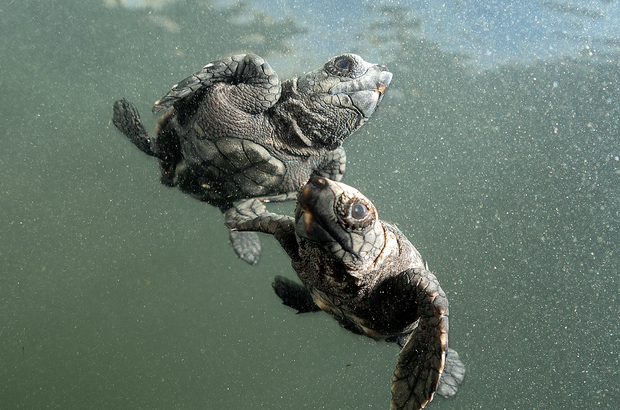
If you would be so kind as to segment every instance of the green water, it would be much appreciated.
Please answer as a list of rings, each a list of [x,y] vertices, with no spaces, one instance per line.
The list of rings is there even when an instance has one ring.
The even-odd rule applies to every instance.
[[[246,9],[225,10],[201,2],[177,3],[162,11],[105,7],[103,1],[4,1],[0,6],[0,101],[3,129],[0,156],[0,409],[291,409],[388,409],[390,378],[398,356],[397,347],[349,334],[325,314],[295,315],[272,294],[270,280],[277,274],[295,276],[284,254],[271,238],[264,238],[262,262],[253,267],[235,259],[219,211],[160,184],[157,163],[136,149],[110,124],[112,102],[123,96],[135,102],[150,130],[155,126],[149,107],[175,83],[216,58],[250,50],[266,58],[284,78],[319,66],[332,52],[313,54],[294,50],[309,32],[301,22],[258,15],[250,20]],[[417,26],[397,12],[382,11],[378,25],[343,43],[369,60],[387,64],[395,77],[378,113],[345,144],[349,161],[345,180],[374,201],[383,219],[396,222],[428,261],[451,301],[450,343],[467,367],[465,382],[454,399],[437,398],[428,409],[507,409],[618,408],[620,401],[620,280],[618,276],[620,231],[620,68],[617,55],[561,57],[477,73],[465,56],[452,54],[425,37]],[[360,9],[360,19],[377,18],[376,10]],[[294,204],[280,204],[272,209],[292,214]]]

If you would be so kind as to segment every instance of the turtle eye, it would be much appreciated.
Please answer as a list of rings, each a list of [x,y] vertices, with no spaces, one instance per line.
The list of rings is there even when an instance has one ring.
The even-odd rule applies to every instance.
[[[358,203],[353,204],[351,207],[351,216],[355,219],[359,220],[363,219],[366,215],[368,210],[367,211],[367,207],[363,204],[358,202]]]
[[[341,58],[337,60],[334,63],[336,67],[344,71],[348,70],[350,66],[350,65],[349,61],[345,58]]]

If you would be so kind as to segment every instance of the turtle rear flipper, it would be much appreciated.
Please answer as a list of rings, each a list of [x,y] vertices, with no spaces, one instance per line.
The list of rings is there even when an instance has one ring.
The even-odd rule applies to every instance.
[[[448,348],[444,370],[441,375],[436,393],[445,397],[450,397],[456,394],[459,386],[463,381],[465,373],[465,368],[459,357],[458,353],[454,349]]]
[[[143,125],[138,112],[134,104],[125,99],[122,99],[115,102],[113,108],[113,116],[112,121],[115,126],[135,145],[143,152],[151,156],[157,156],[153,148],[151,140],[146,130]]]

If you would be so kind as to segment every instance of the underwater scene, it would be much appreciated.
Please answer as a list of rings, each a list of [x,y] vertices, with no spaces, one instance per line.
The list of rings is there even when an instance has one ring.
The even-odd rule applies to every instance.
[[[125,98],[135,105],[149,134],[154,135],[160,114],[150,110],[173,86],[211,62],[239,54],[254,53],[268,62],[281,81],[308,74],[336,55],[355,53],[370,63],[384,65],[393,75],[375,113],[343,143],[347,162],[343,182],[358,189],[375,205],[380,219],[393,223],[418,250],[443,289],[450,304],[449,347],[457,351],[467,372],[455,396],[446,398],[437,394],[426,409],[616,409],[620,407],[620,35],[620,2],[609,0],[472,1],[264,0],[235,2],[199,0],[4,0],[0,6],[0,103],[3,126],[0,165],[0,409],[389,409],[392,377],[399,358],[400,346],[349,332],[323,312],[297,314],[275,294],[271,284],[277,275],[299,282],[288,255],[271,235],[261,235],[262,251],[259,263],[249,265],[234,254],[221,210],[162,182],[158,160],[141,152],[112,123],[114,101]],[[266,204],[269,211],[294,217],[295,201]]]

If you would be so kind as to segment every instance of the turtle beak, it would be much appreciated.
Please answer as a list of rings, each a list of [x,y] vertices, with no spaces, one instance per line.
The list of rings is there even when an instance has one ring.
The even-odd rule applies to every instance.
[[[392,79],[392,73],[387,70],[387,67],[383,66],[379,66],[381,73],[379,74],[379,78],[376,89],[374,91],[379,94],[379,101],[385,93]]]
[[[385,67],[377,66],[374,68],[375,75],[373,76],[367,74],[363,79],[352,81],[361,83],[362,85],[358,87],[362,89],[356,91],[347,93],[352,103],[365,119],[368,119],[375,112],[385,93],[392,79],[392,73],[388,71]]]

